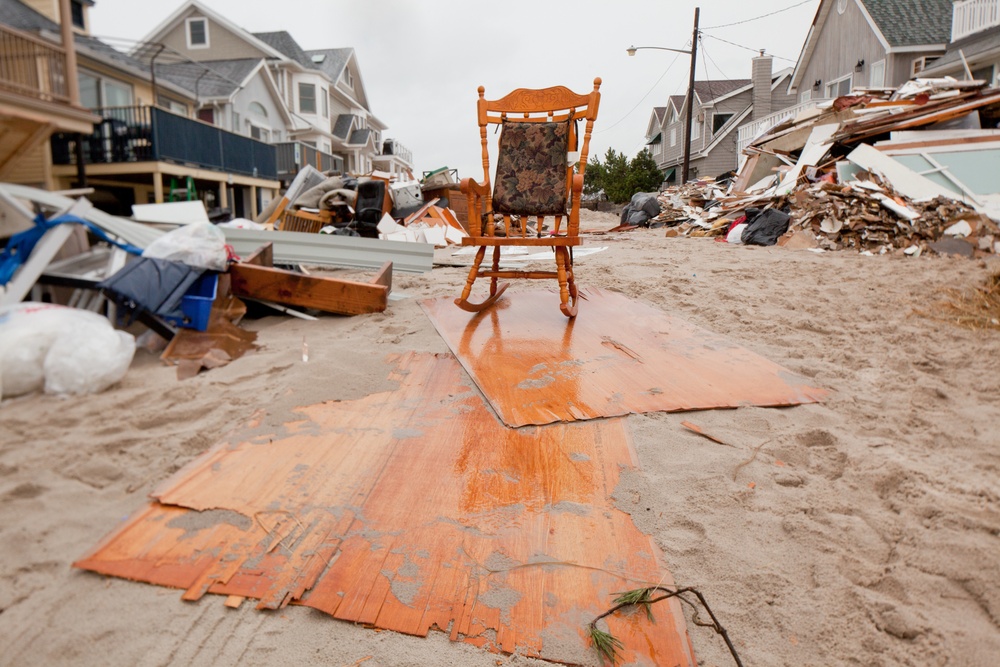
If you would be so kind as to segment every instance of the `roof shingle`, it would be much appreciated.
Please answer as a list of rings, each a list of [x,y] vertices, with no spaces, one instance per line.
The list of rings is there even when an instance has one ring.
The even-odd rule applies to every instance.
[[[950,41],[953,6],[953,0],[861,0],[865,8],[891,46],[910,46],[936,44],[946,44]]]
[[[254,36],[291,59],[297,62],[307,68],[311,69],[316,68],[310,58],[290,34],[286,31],[253,33]]]

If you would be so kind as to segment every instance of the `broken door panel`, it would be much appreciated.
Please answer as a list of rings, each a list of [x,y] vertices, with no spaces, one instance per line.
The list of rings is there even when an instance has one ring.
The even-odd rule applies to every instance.
[[[580,316],[572,320],[551,316],[552,292],[526,291],[508,297],[486,312],[472,315],[455,307],[450,298],[426,299],[420,304],[503,421],[513,427],[655,411],[675,411],[743,406],[784,406],[821,401],[827,392],[809,385],[806,379],[714,333],[613,292],[592,288],[581,290]]]
[[[592,662],[586,623],[609,607],[618,592],[672,580],[661,566],[656,547],[610,499],[622,473],[636,468],[636,459],[623,420],[603,420],[512,430],[497,421],[450,356],[409,354],[397,359],[399,389],[348,402],[330,402],[299,409],[300,418],[273,435],[251,432],[219,444],[153,494],[158,499],[75,566],[107,574],[184,589],[187,600],[206,593],[257,598],[261,607],[277,608],[290,603],[308,605],[341,619],[420,636],[438,628],[452,638],[497,651],[517,652],[567,663]],[[679,605],[674,605],[657,614],[655,626],[641,614],[607,619],[612,633],[625,643],[625,660],[694,666]]]

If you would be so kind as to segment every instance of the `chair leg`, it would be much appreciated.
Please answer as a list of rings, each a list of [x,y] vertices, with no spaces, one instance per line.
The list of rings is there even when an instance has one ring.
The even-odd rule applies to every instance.
[[[495,274],[499,269],[499,265],[501,246],[494,246],[493,251],[492,266],[492,270]],[[490,295],[493,296],[497,294],[498,279],[495,275],[491,278],[490,291]]]
[[[565,316],[572,318],[576,316],[578,311],[578,292],[576,287],[568,248],[560,246],[555,248],[557,271],[560,293],[560,310]]]
[[[471,269],[461,296],[453,301],[458,307],[468,312],[481,312],[495,303],[507,288],[509,283],[498,285],[495,277],[491,279],[490,296],[480,304],[473,303],[468,300],[474,283],[478,276],[481,264],[485,256],[486,246],[480,246]],[[499,247],[494,252],[493,266],[495,271],[498,267],[499,259]]]

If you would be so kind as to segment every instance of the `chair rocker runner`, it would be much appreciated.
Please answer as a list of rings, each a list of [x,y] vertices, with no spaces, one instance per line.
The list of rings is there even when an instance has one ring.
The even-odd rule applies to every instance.
[[[598,113],[601,79],[595,78],[592,92],[579,95],[562,86],[539,89],[517,89],[498,100],[485,100],[485,87],[479,86],[478,113],[484,175],[482,183],[466,177],[460,183],[468,201],[470,235],[462,240],[463,246],[479,246],[462,295],[454,303],[468,312],[479,312],[493,305],[508,287],[508,283],[499,284],[501,278],[556,279],[559,285],[560,309],[566,317],[575,317],[578,309],[578,292],[573,273],[572,248],[580,244],[579,211],[592,127]],[[553,271],[500,270],[501,247],[553,247],[557,269]],[[491,124],[501,128],[497,151],[496,184],[491,191],[488,129]],[[479,278],[490,278],[489,296],[479,304],[469,300],[475,281]],[[493,248],[490,268],[481,268],[488,248]],[[552,231],[546,231],[546,217],[553,219]],[[495,213],[503,217],[500,230],[494,220]],[[580,120],[585,120],[582,143],[579,134]]]

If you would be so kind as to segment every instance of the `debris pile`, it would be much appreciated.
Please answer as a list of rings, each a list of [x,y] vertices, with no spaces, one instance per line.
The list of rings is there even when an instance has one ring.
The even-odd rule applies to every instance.
[[[859,180],[842,184],[823,182],[799,188],[793,194],[779,199],[777,208],[788,210],[793,221],[786,242],[801,231],[807,235],[800,240],[807,243],[806,247],[818,247],[826,250],[853,249],[879,254],[895,250],[918,256],[928,249],[935,250],[959,246],[942,245],[942,239],[966,239],[967,253],[970,257],[975,249],[1000,253],[1000,229],[996,223],[964,202],[942,196],[920,203],[902,196],[876,175],[869,175],[870,180]]]
[[[460,236],[461,226],[447,209],[437,209],[434,200],[412,211],[406,220],[427,228],[425,243],[407,244],[329,234],[296,234],[241,225],[228,226],[209,222],[201,201],[143,206],[142,217],[156,220],[154,225],[110,215],[97,209],[83,196],[77,200],[22,185],[0,183],[0,200],[11,229],[17,229],[0,251],[0,324],[10,324],[18,307],[45,314],[31,317],[31,326],[7,330],[0,348],[0,371],[16,363],[0,396],[39,389],[61,393],[99,391],[122,377],[137,346],[159,354],[163,362],[177,367],[179,379],[229,363],[254,348],[255,333],[240,326],[249,302],[301,319],[317,319],[309,311],[351,316],[385,311],[395,269],[417,273],[432,269],[433,249],[430,238],[437,229],[442,243]],[[79,312],[103,322],[110,334],[116,334],[108,319],[126,328],[138,322],[149,329],[136,340],[129,334],[125,345],[114,335],[86,334],[92,345],[53,344],[54,353],[48,351],[49,332],[79,331],[72,318]],[[43,369],[32,375],[37,382],[15,384],[14,375],[28,377],[23,368]],[[318,274],[312,268],[350,269],[352,276]],[[119,354],[127,359],[118,376],[105,373],[122,365],[106,360]],[[68,308],[42,307],[37,302],[65,303]],[[76,375],[59,374],[61,360]],[[357,277],[357,271],[374,270],[373,276]],[[28,297],[37,305],[20,304]]]
[[[743,150],[745,159],[735,178],[694,180],[659,192],[660,213],[648,221],[650,226],[666,226],[666,236],[710,236],[731,242],[747,242],[740,226],[761,210],[776,209],[790,216],[788,230],[775,241],[780,245],[828,250],[849,249],[875,254],[899,252],[914,256],[927,252],[958,254],[971,257],[1000,253],[1000,184],[993,170],[982,165],[1000,165],[1000,89],[986,89],[984,82],[947,79],[913,79],[894,91],[869,90],[822,103],[764,131]]]
[[[320,172],[308,165],[294,179],[281,198],[274,200],[257,218],[255,228],[369,238],[431,244],[436,246],[459,245],[467,233],[455,212],[448,208],[448,200],[440,196],[425,201],[425,187],[416,180],[401,180],[388,173],[376,171],[358,178]],[[424,178],[434,184],[441,180],[442,174],[435,174]],[[452,169],[443,174],[451,179]]]

